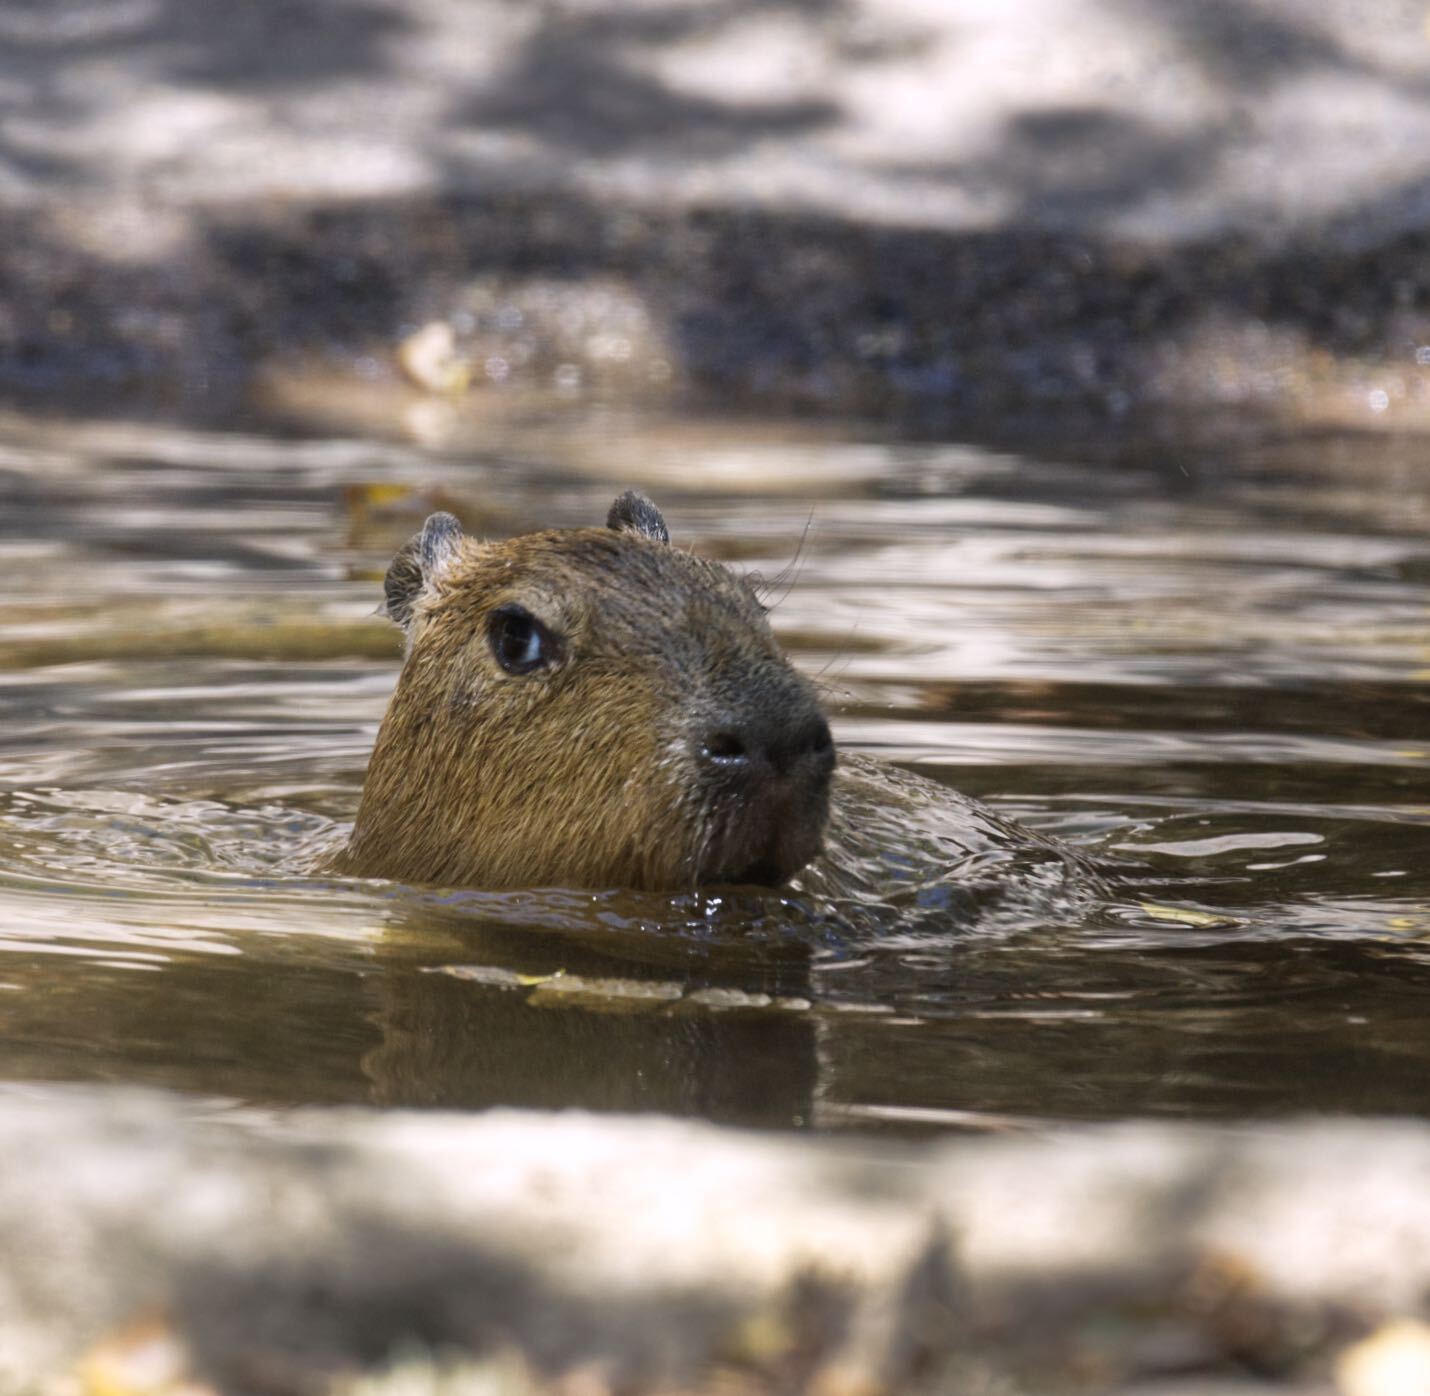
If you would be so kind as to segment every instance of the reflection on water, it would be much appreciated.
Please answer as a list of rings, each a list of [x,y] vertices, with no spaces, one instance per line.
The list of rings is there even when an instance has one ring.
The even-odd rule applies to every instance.
[[[0,436],[0,1065],[4,1079],[140,1081],[237,1101],[647,1108],[769,1125],[899,1127],[1155,1114],[1248,1115],[1320,1109],[1430,1113],[1423,1065],[1430,1051],[1430,542],[1430,456],[1393,439],[1268,441],[1222,454],[1067,449],[1020,457],[924,441],[802,439],[798,429],[585,416],[514,429],[470,459],[390,445],[6,424]],[[836,829],[831,862],[781,897],[452,892],[322,880],[304,870],[354,811],[362,770],[399,661],[396,635],[373,614],[388,556],[432,507],[453,508],[475,532],[594,522],[627,483],[654,489],[680,540],[763,574],[780,600],[773,617],[795,659],[825,687],[846,762],[847,804],[882,822],[877,869]],[[1021,820],[1111,872],[1111,888],[1034,843],[996,877],[998,819]],[[949,841],[955,789],[989,802],[992,842]],[[861,754],[911,766],[948,795],[870,772]]]

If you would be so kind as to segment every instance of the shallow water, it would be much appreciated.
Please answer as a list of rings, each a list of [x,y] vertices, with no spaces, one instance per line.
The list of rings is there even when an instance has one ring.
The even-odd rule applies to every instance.
[[[0,426],[0,1079],[137,1082],[245,1104],[348,1102],[657,1109],[778,1126],[980,1127],[1057,1118],[1269,1115],[1310,1109],[1430,1114],[1430,614],[1430,450],[1388,437],[1271,439],[1215,450],[1059,441],[1023,455],[788,423],[666,421],[572,407],[489,433],[471,455],[340,439],[294,441],[140,428]],[[320,879],[303,867],[354,811],[367,753],[398,667],[396,633],[373,615],[387,558],[432,507],[454,508],[476,533],[593,522],[628,483],[654,492],[679,539],[772,580],[776,625],[797,662],[825,684],[841,749],[897,762],[1076,847],[1112,872],[1106,895],[1039,895],[992,909],[929,884],[860,907],[797,889],[786,897],[452,892]]]

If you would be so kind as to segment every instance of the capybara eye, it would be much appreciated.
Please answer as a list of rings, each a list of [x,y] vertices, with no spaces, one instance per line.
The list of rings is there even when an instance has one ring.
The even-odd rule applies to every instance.
[[[552,633],[526,609],[516,604],[507,604],[493,611],[488,619],[488,641],[494,656],[503,669],[514,675],[528,674],[550,663],[554,657],[555,645]]]

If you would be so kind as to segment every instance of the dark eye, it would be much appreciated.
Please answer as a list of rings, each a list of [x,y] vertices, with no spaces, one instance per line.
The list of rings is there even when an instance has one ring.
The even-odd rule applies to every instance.
[[[556,644],[552,633],[528,611],[516,604],[508,604],[492,612],[488,620],[488,641],[494,656],[503,669],[514,675],[528,674],[552,662],[556,653]]]

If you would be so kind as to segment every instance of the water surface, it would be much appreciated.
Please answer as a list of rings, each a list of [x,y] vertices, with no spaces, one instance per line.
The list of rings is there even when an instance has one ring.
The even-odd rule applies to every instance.
[[[0,426],[0,1077],[156,1084],[219,1102],[570,1106],[661,1110],[778,1126],[943,1127],[1134,1116],[1250,1117],[1319,1110],[1429,1114],[1430,1002],[1430,452],[1389,437],[1267,438],[1217,450],[1058,441],[1017,455],[848,427],[668,420],[570,407],[508,427],[466,452],[347,440],[292,440],[129,427]],[[500,895],[319,879],[304,861],[349,819],[400,655],[395,630],[373,615],[387,558],[432,507],[453,508],[479,534],[598,522],[615,490],[636,483],[656,495],[679,542],[763,574],[778,600],[772,619],[796,661],[825,686],[842,750],[899,764],[1078,848],[1116,873],[1108,895],[1036,898],[994,915],[929,886],[860,919],[801,895],[662,898],[552,891]]]

